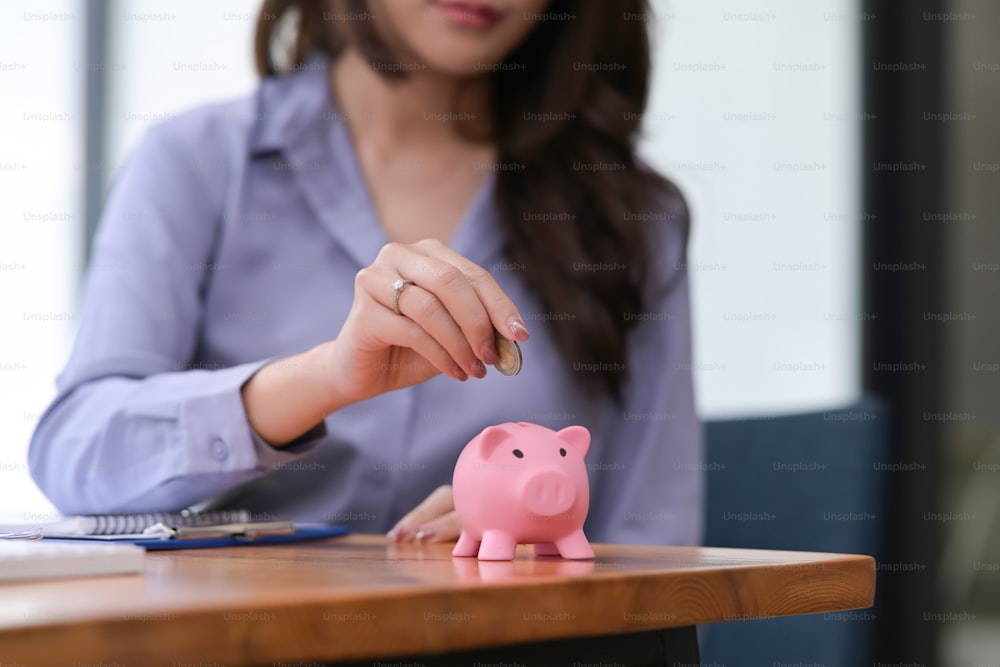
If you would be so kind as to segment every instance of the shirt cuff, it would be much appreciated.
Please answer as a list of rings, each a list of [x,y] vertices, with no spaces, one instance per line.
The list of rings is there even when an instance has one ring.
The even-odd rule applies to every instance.
[[[255,450],[257,455],[258,469],[276,470],[291,462],[302,458],[316,450],[327,436],[328,431],[324,421],[292,442],[279,448],[272,446],[268,443],[248,425]]]
[[[192,371],[204,374],[198,394],[181,403],[181,430],[187,442],[185,447],[188,457],[187,474],[252,471],[269,472],[309,454],[319,446],[327,434],[324,422],[292,443],[279,449],[271,446],[253,431],[247,418],[241,392],[243,385],[262,367],[272,360],[265,360],[212,371]]]

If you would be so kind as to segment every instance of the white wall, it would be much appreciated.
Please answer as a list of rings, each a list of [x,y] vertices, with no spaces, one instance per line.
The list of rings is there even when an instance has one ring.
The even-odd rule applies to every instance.
[[[0,298],[0,521],[37,521],[53,510],[26,473],[27,445],[39,415],[54,395],[53,380],[67,358],[76,326],[76,304],[82,252],[82,176],[87,166],[83,153],[83,113],[85,0],[6,0],[0,7]],[[109,161],[98,167],[109,181],[149,123],[196,104],[249,92],[256,81],[252,66],[252,31],[259,0],[171,0],[119,0],[111,3],[111,55],[103,66],[111,83],[109,111]],[[7,164],[25,165],[23,169],[7,170]]]
[[[261,0],[170,0],[116,0],[111,3],[111,61],[115,66],[114,84],[109,91],[110,103],[109,153],[112,170],[127,157],[130,149],[150,124],[193,106],[209,102],[229,99],[252,91],[257,80],[253,67],[253,29]]]
[[[703,413],[708,417],[829,407],[858,396],[860,384],[860,241],[860,21],[855,0],[709,0],[651,0],[657,9],[658,41],[655,83],[645,125],[644,155],[681,185],[694,212],[690,266],[693,284],[697,395]]]
[[[696,339],[696,377],[700,405],[707,417],[830,406],[857,395],[859,383],[859,291],[857,286],[859,187],[858,21],[854,0],[710,0],[652,0],[659,12],[656,80],[646,126],[643,154],[682,185],[695,214],[691,256]],[[52,380],[66,359],[74,328],[81,221],[82,115],[84,0],[9,0],[0,4],[0,295],[0,522],[51,510],[26,475],[27,442],[38,416],[53,394]],[[258,0],[118,0],[112,3],[111,57],[106,65],[111,82],[108,179],[150,122],[196,104],[240,95],[254,87],[250,41]]]
[[[32,519],[25,512],[46,512],[49,506],[28,477],[26,462],[27,442],[41,412],[54,394],[53,378],[64,362],[75,324],[74,284],[81,260],[78,251],[82,225],[79,181],[84,168],[82,130],[82,41],[84,17],[80,3],[55,0],[19,0],[0,3],[0,520],[22,521]]]

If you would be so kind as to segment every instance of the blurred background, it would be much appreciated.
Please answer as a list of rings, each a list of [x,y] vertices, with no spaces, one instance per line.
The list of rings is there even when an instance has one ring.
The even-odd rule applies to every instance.
[[[1000,665],[1000,325],[996,300],[1000,279],[1000,51],[1000,4],[991,0],[918,0],[899,7],[887,0],[652,0],[654,29],[656,50],[655,81],[641,145],[642,156],[676,181],[690,200],[694,221],[689,270],[693,279],[696,394],[705,419],[753,418],[838,409],[870,394],[886,400],[890,455],[876,468],[886,495],[880,516],[884,537],[873,662],[877,665]],[[259,0],[8,0],[0,5],[0,397],[0,521],[43,522],[54,513],[28,477],[25,455],[31,431],[54,392],[53,379],[65,360],[74,334],[81,276],[87,265],[87,248],[107,190],[136,140],[151,125],[193,105],[250,93],[255,85],[250,43]]]

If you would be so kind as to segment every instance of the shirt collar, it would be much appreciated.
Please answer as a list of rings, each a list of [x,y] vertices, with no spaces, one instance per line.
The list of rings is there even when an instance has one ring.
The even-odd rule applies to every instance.
[[[255,155],[288,149],[318,124],[325,128],[331,117],[329,113],[332,109],[328,79],[329,59],[323,53],[314,53],[290,73],[268,77],[262,81],[259,92],[256,118],[251,137],[250,147]]]

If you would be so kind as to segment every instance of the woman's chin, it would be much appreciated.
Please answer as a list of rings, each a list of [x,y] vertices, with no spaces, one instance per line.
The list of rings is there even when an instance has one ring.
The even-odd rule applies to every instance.
[[[485,76],[497,70],[499,61],[491,54],[457,53],[453,52],[443,53],[425,53],[420,60],[423,64],[422,70],[429,71],[456,78],[473,78]]]

